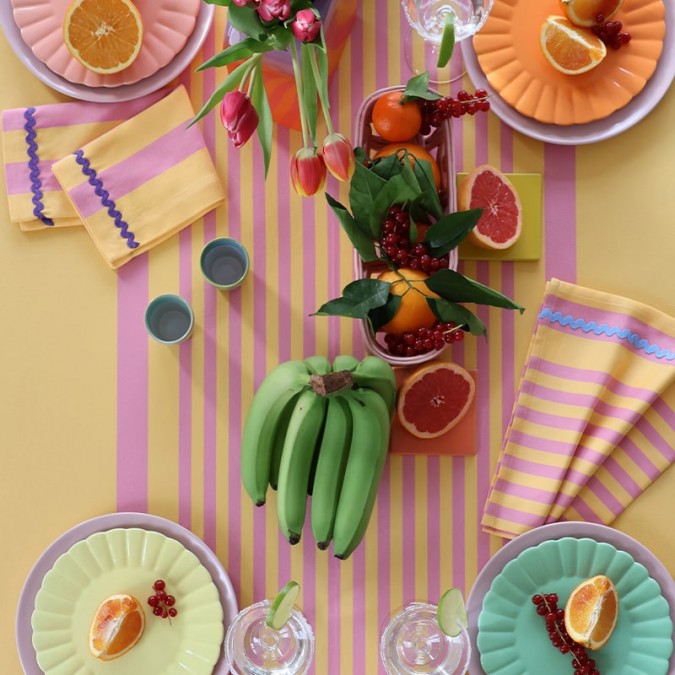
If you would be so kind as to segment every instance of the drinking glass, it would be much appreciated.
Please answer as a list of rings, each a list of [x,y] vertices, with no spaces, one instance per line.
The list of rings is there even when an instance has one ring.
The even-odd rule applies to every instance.
[[[430,83],[435,84],[447,83],[461,77],[461,73],[450,75],[451,67],[445,77],[439,71],[435,77],[438,52],[447,18],[453,16],[456,43],[473,36],[484,24],[495,0],[401,0],[407,18],[410,25],[405,41],[405,54],[408,64],[416,75],[427,70],[430,74]]]
[[[415,602],[409,605],[393,616],[383,632],[380,645],[380,655],[386,670],[390,675],[415,675],[424,673],[438,675],[463,675],[467,672],[471,655],[471,643],[465,627],[457,638],[451,638],[442,632],[436,619],[437,609],[435,605]]]
[[[311,664],[314,651],[314,637],[312,629],[302,613],[294,607],[291,611],[291,616],[281,629],[276,630],[266,626],[266,618],[271,602],[266,600],[247,607],[240,612],[228,629],[225,641],[225,660],[235,675],[301,675],[307,672]]]

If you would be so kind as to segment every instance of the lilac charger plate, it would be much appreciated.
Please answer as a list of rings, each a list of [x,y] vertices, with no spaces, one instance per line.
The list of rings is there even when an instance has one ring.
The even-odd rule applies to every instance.
[[[506,564],[525,550],[546,541],[561,539],[565,537],[589,538],[599,542],[605,542],[628,553],[646,568],[650,576],[658,583],[670,609],[670,616],[675,627],[675,584],[668,571],[661,561],[642,544],[625,533],[603,525],[580,522],[562,522],[542,526],[521,535],[507,544],[494,555],[480,572],[467,598],[467,609],[469,624],[469,632],[472,644],[472,653],[469,672],[473,675],[486,675],[480,664],[480,655],[477,648],[477,632],[478,618],[482,609],[483,600],[490,588],[493,581],[501,572]],[[675,664],[675,651],[670,661],[670,672],[674,672]]]
[[[23,40],[19,29],[13,18],[12,5],[8,0],[2,0],[0,4],[0,24],[11,47],[19,59],[35,76],[54,90],[76,99],[102,103],[132,100],[153,92],[168,84],[188,67],[200,49],[211,27],[216,6],[202,3],[196,20],[195,27],[182,50],[166,65],[150,76],[132,84],[109,87],[92,87],[71,82],[52,71],[34,55],[32,50]]]
[[[157,532],[174,539],[193,552],[209,573],[219,593],[224,613],[224,624],[225,632],[237,614],[238,608],[235,593],[231,582],[221,563],[214,553],[202,540],[189,530],[169,520],[149,514],[130,512],[122,512],[99,516],[76,525],[52,542],[38,559],[26,578],[19,600],[16,621],[16,635],[19,658],[25,675],[42,675],[42,671],[38,666],[32,642],[31,618],[34,608],[36,596],[41,586],[43,577],[52,567],[58,558],[76,543],[95,533],[117,528],[139,528]],[[230,670],[222,653],[213,671],[214,675],[226,675]]]
[[[611,138],[627,130],[639,122],[653,110],[669,89],[675,77],[675,4],[669,0],[664,2],[666,30],[662,53],[654,73],[641,92],[622,108],[605,118],[588,123],[565,126],[543,123],[521,114],[503,100],[490,85],[480,66],[470,38],[461,42],[462,54],[467,72],[474,86],[485,89],[490,95],[491,109],[505,124],[527,136],[535,139],[560,145],[578,145],[594,143]]]

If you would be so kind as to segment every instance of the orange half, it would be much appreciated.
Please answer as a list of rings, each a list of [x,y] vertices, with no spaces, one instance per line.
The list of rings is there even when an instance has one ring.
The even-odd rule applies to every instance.
[[[70,53],[84,66],[95,73],[104,74],[117,73],[129,67],[135,60],[140,52],[143,38],[143,26],[141,16],[135,5],[129,0],[74,0],[67,10],[63,25],[64,41]]]
[[[569,19],[559,16],[549,16],[541,27],[540,38],[540,44],[545,57],[552,66],[561,72],[570,75],[576,75],[588,72],[596,67],[603,61],[607,54],[607,49],[603,41],[588,29],[575,26]]]
[[[97,609],[89,631],[89,650],[97,658],[103,661],[110,661],[119,657],[128,652],[139,640],[144,630],[145,618],[143,609],[139,601],[132,596],[126,594],[112,595],[104,600]]]
[[[603,21],[608,21],[615,16],[623,4],[623,0],[560,0],[560,5],[567,16],[575,25],[580,26],[591,27],[599,23],[597,19],[598,15],[602,15]]]
[[[611,580],[604,575],[598,575],[580,583],[571,593],[565,606],[565,626],[571,638],[575,641],[593,650],[597,650],[603,647],[609,639],[617,623],[619,607],[619,601],[616,589]]]

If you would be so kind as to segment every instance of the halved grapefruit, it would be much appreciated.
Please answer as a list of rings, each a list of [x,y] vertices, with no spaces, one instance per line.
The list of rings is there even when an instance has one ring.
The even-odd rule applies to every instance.
[[[506,176],[494,167],[487,165],[482,165],[477,167],[464,178],[458,189],[458,210],[482,208],[483,213],[467,239],[478,246],[488,249],[505,249],[513,245],[521,235],[522,227],[522,206],[518,195],[513,185]]]
[[[399,392],[397,406],[397,410],[400,422],[407,431],[419,438],[434,438],[444,434],[455,426],[466,414],[475,396],[475,383],[471,375],[462,367],[455,363],[439,362],[415,370],[405,381]]]

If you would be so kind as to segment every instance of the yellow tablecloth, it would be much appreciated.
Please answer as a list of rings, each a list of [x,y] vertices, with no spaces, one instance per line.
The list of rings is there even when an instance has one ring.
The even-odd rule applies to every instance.
[[[205,135],[216,151],[216,166],[229,194],[225,206],[122,270],[114,273],[102,262],[84,228],[23,233],[9,221],[4,191],[0,196],[0,531],[4,548],[0,570],[0,673],[20,673],[13,626],[19,594],[32,564],[53,539],[80,521],[118,510],[145,510],[188,526],[214,548],[232,578],[241,606],[271,595],[291,577],[303,583],[301,603],[317,632],[315,673],[378,673],[378,640],[387,612],[415,598],[436,601],[439,591],[455,584],[468,592],[478,571],[503,542],[479,533],[480,515],[546,280],[553,276],[631,297],[675,315],[672,274],[675,152],[675,92],[672,88],[646,120],[616,138],[593,145],[565,149],[529,139],[503,125],[492,113],[464,119],[457,129],[458,171],[488,162],[507,171],[544,173],[546,246],[538,263],[465,263],[464,272],[515,297],[528,311],[520,318],[495,309],[481,314],[489,323],[489,342],[469,340],[451,356],[479,370],[479,459],[390,458],[380,500],[364,544],[352,559],[340,564],[308,543],[291,549],[279,539],[273,503],[257,513],[238,487],[238,460],[233,455],[246,406],[265,371],[281,360],[317,353],[363,352],[357,327],[348,321],[307,316],[351,279],[351,250],[321,197],[305,201],[294,194],[288,180],[288,157],[300,147],[300,134],[276,127],[272,163],[267,183],[262,183],[262,159],[255,141],[239,152],[229,147],[225,132],[213,114],[204,120]],[[375,89],[407,81],[398,38],[407,27],[394,2],[365,0],[331,89],[336,126],[349,135],[361,99]],[[669,525],[675,474],[671,468],[614,523],[654,551],[675,575],[675,538]],[[164,292],[180,292],[192,300],[197,326],[192,341],[177,350],[148,342],[140,318],[147,299]],[[239,237],[252,254],[252,273],[239,291],[221,295],[203,284],[197,262],[203,244],[218,234]],[[31,76],[0,35],[4,87],[0,87],[0,109],[67,100]],[[185,81],[196,109],[224,73],[194,74]],[[215,25],[195,65],[220,47],[226,17],[218,9]],[[338,196],[337,184],[329,181],[328,190]]]

